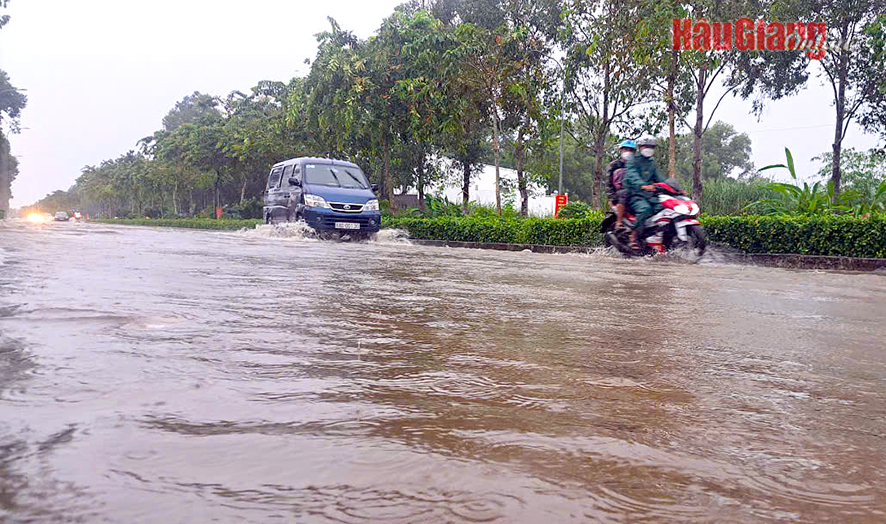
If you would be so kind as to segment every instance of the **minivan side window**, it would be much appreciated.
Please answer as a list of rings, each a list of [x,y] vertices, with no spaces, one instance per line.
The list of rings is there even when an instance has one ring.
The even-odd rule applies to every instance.
[[[282,180],[283,182],[288,183],[288,179],[292,176],[293,166],[292,164],[285,166],[283,173]]]
[[[278,167],[279,168],[274,168],[271,172],[269,176],[268,183],[268,189],[272,189],[278,187],[280,182],[282,172],[282,168]]]

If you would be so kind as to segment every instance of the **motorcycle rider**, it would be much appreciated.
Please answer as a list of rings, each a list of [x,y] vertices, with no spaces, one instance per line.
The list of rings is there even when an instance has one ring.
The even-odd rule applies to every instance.
[[[636,142],[640,155],[634,155],[627,163],[623,185],[628,189],[628,204],[636,216],[631,237],[631,246],[634,250],[639,248],[638,235],[645,227],[646,220],[663,208],[655,197],[653,184],[666,181],[661,175],[653,158],[657,144],[655,137],[645,137]]]
[[[610,201],[616,208],[616,228],[620,229],[624,228],[623,221],[628,195],[628,190],[623,186],[626,164],[634,154],[637,148],[635,141],[630,139],[625,139],[619,144],[620,157],[610,163],[607,169],[608,177],[608,197]]]

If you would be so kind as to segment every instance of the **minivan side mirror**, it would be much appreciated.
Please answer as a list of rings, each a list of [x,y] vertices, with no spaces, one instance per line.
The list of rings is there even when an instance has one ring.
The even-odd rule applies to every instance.
[[[289,184],[293,186],[297,186],[300,187],[301,185],[301,183],[299,179],[294,177],[290,177],[289,180]]]
[[[371,188],[373,192],[378,192],[379,188],[379,185],[377,184],[373,184],[372,183]]]

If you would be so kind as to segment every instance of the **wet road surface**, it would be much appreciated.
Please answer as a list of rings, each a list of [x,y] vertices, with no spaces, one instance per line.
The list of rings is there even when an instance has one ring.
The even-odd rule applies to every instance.
[[[229,233],[74,224],[0,224],[0,522],[564,523],[569,522],[714,523],[883,523],[886,517],[886,276],[663,261],[627,261],[603,255],[550,255],[420,247],[394,241],[359,244],[312,242],[275,229]]]

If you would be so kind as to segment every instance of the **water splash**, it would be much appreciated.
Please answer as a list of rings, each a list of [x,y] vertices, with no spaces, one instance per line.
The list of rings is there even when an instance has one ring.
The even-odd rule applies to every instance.
[[[407,231],[400,229],[382,229],[371,238],[369,242],[383,244],[409,245],[413,244],[409,241],[409,236]]]
[[[319,240],[317,232],[303,221],[297,222],[289,222],[277,224],[270,224],[258,225],[253,229],[244,228],[236,232],[237,235],[258,238],[268,238],[315,242]]]

